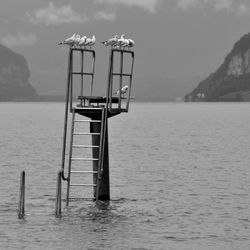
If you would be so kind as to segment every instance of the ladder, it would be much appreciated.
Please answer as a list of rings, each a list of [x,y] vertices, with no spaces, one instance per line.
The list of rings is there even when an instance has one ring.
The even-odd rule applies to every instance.
[[[66,198],[66,205],[68,205],[70,200],[88,199],[93,200],[98,200],[99,194],[99,184],[102,176],[102,172],[105,137],[106,135],[105,130],[106,132],[107,113],[105,107],[101,108],[98,108],[99,112],[98,119],[87,119],[77,112],[79,112],[79,108],[73,108],[72,115],[72,122],[71,126],[70,139],[68,165],[67,189]],[[82,195],[83,191],[84,188],[93,188],[93,196],[70,196],[74,188],[74,194],[79,192],[79,188]],[[77,130],[76,128],[76,124],[81,125],[82,124],[89,124],[89,131],[83,131],[79,130],[79,127],[84,127],[79,125]],[[80,142],[88,141],[88,144],[79,144],[77,138],[80,138]],[[92,175],[92,183],[90,180],[91,178],[85,178]],[[88,152],[90,148],[92,151],[92,155],[90,156],[91,152]],[[82,111],[88,108],[81,108],[80,111]],[[87,137],[92,137],[89,140],[85,139]],[[92,143],[89,142],[92,138]],[[92,170],[91,168],[90,163],[92,164]],[[88,163],[90,164],[82,164],[84,163]]]
[[[99,200],[110,200],[108,141],[108,118],[119,114],[122,112],[128,112],[131,90],[134,61],[134,52],[127,50],[111,49],[110,53],[107,84],[106,96],[93,96],[93,81],[95,73],[95,51],[81,48],[70,48],[68,58],[68,69],[66,95],[63,142],[61,172],[61,176],[62,180],[66,181],[66,205],[68,206],[70,201],[85,199],[98,201]],[[75,64],[73,58],[75,54],[80,55],[80,68],[74,67]],[[128,87],[128,93],[124,96],[120,93],[125,80]],[[74,104],[74,100],[73,96],[78,88],[78,99],[81,103]],[[115,86],[120,90],[119,95],[113,96],[113,90]],[[114,68],[116,57],[120,58],[119,64],[119,69]],[[124,61],[126,57],[128,62],[126,67]],[[122,105],[122,99],[126,101],[126,105]],[[89,86],[88,91],[85,89]],[[69,118],[70,112],[72,116]]]

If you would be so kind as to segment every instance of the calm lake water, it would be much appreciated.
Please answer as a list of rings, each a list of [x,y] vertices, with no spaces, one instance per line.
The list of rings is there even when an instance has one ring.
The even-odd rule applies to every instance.
[[[0,150],[1,154],[0,209],[0,249],[132,249],[136,250],[167,249],[201,250],[206,249],[232,249],[239,250],[250,249],[250,103],[132,103],[128,114],[122,114],[109,120],[110,165],[111,177],[111,200],[109,205],[105,204],[98,208],[90,201],[71,202],[69,209],[63,205],[62,218],[54,217],[56,182],[56,175],[60,167],[64,111],[64,103],[0,103]],[[17,219],[17,209],[20,172],[26,170],[26,215],[24,220]]]

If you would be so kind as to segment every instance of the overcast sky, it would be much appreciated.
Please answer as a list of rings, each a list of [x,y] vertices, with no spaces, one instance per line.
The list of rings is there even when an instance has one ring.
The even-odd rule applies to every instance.
[[[65,87],[67,54],[67,48],[58,46],[57,43],[76,32],[80,34],[89,36],[96,35],[98,41],[102,41],[117,34],[125,34],[136,41],[135,54],[136,52],[135,79],[151,77],[164,78],[184,78],[214,72],[223,61],[226,54],[231,50],[234,43],[244,34],[249,32],[250,26],[250,0],[244,0],[70,0],[53,0],[49,1],[27,0],[0,0],[1,5],[0,12],[0,42],[15,51],[22,54],[26,57],[31,73],[31,84],[41,93],[61,94]],[[98,43],[95,47],[97,52],[97,81],[106,81],[108,50]]]

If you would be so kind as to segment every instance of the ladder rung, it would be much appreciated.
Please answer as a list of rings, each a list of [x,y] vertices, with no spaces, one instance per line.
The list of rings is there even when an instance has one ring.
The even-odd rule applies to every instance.
[[[95,197],[72,197],[70,198],[67,199],[71,201],[84,200],[94,200],[97,198]]]
[[[98,107],[75,107],[75,110],[101,110],[104,108]]]
[[[70,184],[70,186],[96,186],[96,184]]]
[[[85,173],[96,174],[99,172],[95,171],[81,171],[75,170],[77,171],[71,171],[71,173]]]
[[[100,133],[90,133],[86,132],[88,133],[86,133],[76,132],[72,134],[75,135],[100,135]]]
[[[128,74],[122,73],[123,74],[117,73],[112,73],[112,75],[117,76],[132,76],[132,74]]]
[[[79,161],[83,160],[81,161],[89,161],[87,160],[92,161],[98,161],[98,158],[71,158],[71,160]]]
[[[95,145],[72,145],[72,147],[77,148],[99,148],[99,146]]]
[[[90,122],[94,123],[101,122],[101,120],[74,120],[74,122],[89,122],[92,123]]]
[[[88,72],[72,72],[72,74],[77,75],[94,75],[94,73]]]

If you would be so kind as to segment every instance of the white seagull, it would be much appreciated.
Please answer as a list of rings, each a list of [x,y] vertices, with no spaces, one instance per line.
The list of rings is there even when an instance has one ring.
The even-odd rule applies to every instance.
[[[91,50],[91,46],[92,46],[96,43],[96,39],[94,35],[93,34],[92,38],[87,38],[85,44],[85,46],[89,46]]]
[[[75,37],[74,42],[74,46],[78,46],[81,38],[79,34],[78,33]]]
[[[129,87],[130,86],[126,85],[122,87],[121,90],[121,95],[123,96],[127,91]],[[119,90],[114,94],[119,95],[120,94],[120,90]]]
[[[119,36],[118,38],[118,35],[115,35],[114,37],[107,40],[103,42],[100,42],[106,46],[110,46],[113,47],[117,44]]]
[[[81,47],[82,46],[86,47],[85,46],[85,45],[87,37],[85,36],[83,36],[80,40],[78,45]]]
[[[118,38],[117,45],[118,46],[121,48],[123,45],[125,41],[125,36],[123,33],[120,38],[119,40]]]
[[[121,45],[124,49],[129,47],[129,40],[124,37],[124,39],[122,43],[121,44]]]
[[[130,39],[127,39],[129,43],[128,46],[128,48],[134,47],[135,43],[134,40]]]
[[[66,39],[62,42],[59,43],[59,45],[63,45],[64,44],[72,46],[74,44],[76,35],[75,32],[72,36]]]

